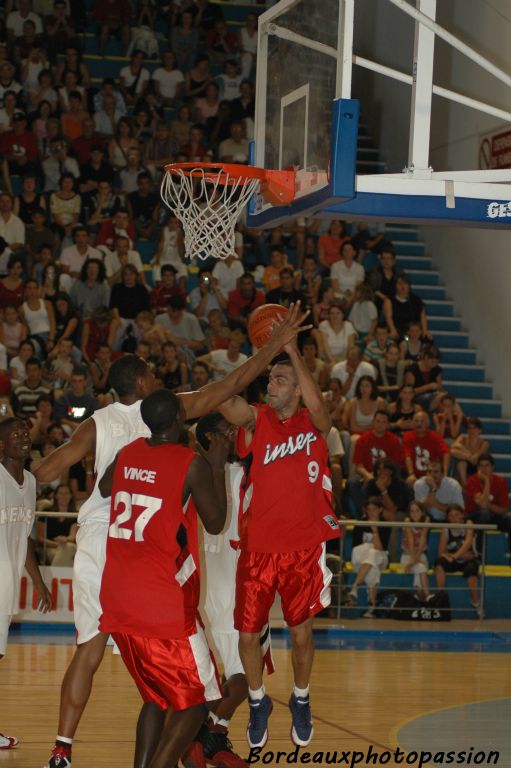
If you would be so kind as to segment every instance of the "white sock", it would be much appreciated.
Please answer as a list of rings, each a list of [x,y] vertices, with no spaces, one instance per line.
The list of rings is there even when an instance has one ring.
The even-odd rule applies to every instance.
[[[226,719],[221,718],[219,719],[218,720],[218,725],[227,729],[228,729],[230,722],[230,720],[226,720]]]
[[[294,696],[302,698],[306,698],[309,694],[309,685],[305,688],[300,688],[296,686],[296,683],[293,688],[293,692]]]
[[[72,744],[74,739],[66,737],[58,735],[57,734],[56,740],[63,743],[68,744],[70,747]]]
[[[249,697],[254,700],[262,700],[265,694],[265,689],[264,685],[258,689],[254,690],[250,688],[248,689]]]

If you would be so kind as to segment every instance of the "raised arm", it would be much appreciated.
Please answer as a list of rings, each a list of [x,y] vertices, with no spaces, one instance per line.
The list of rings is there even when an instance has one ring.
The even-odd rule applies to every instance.
[[[306,365],[297,347],[296,338],[284,347],[292,363],[298,382],[300,388],[303,401],[310,415],[313,425],[326,437],[331,428],[332,424],[327,405],[316,382],[315,382],[309,369]]]
[[[288,313],[285,318],[280,324],[276,322],[271,338],[258,352],[220,381],[211,383],[196,392],[178,394],[184,407],[187,419],[196,418],[216,409],[227,400],[244,389],[262,372],[283,347],[294,339],[299,331],[308,329],[300,325],[308,313],[302,313],[300,309],[300,302],[291,305]]]
[[[198,514],[207,532],[211,534],[219,534],[224,527],[226,516],[225,483],[225,471],[224,466],[212,466],[201,456],[196,456],[190,465],[187,475],[186,482],[196,506]]]
[[[63,472],[76,463],[82,460],[86,455],[95,451],[96,435],[96,427],[93,418],[88,418],[78,426],[68,442],[58,448],[43,460],[33,471],[33,473],[39,482],[47,483],[55,480],[61,476]]]

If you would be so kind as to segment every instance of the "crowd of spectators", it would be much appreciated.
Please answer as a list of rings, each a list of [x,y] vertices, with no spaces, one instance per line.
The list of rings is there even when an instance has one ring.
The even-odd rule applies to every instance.
[[[21,0],[7,4],[0,32],[0,149],[2,188],[0,195],[0,389],[2,409],[31,419],[34,449],[45,456],[66,440],[83,420],[112,399],[107,376],[112,361],[126,352],[136,352],[152,366],[158,386],[181,392],[227,375],[252,352],[246,335],[249,313],[266,302],[288,306],[299,299],[310,311],[314,329],[299,340],[304,357],[328,404],[334,425],[328,439],[337,513],[360,518],[370,499],[378,498],[383,520],[403,519],[411,500],[421,503],[430,520],[444,520],[449,505],[457,504],[476,521],[495,521],[511,536],[506,480],[498,476],[479,419],[467,419],[443,382],[440,355],[429,327],[425,305],[404,273],[398,271],[392,242],[363,223],[350,229],[342,222],[299,219],[267,232],[249,230],[241,219],[236,226],[236,253],[222,262],[213,258],[199,266],[186,260],[182,227],[161,202],[158,190],[165,164],[174,161],[246,162],[254,125],[255,68],[257,55],[257,14],[265,5],[258,1],[236,33],[227,26],[220,6],[204,0],[183,0],[166,3],[101,0],[90,5],[80,0]],[[111,37],[119,39],[127,57],[116,77],[93,80],[81,51],[88,12],[98,33],[100,55],[106,55]],[[89,469],[80,465],[39,494],[50,505],[77,505],[88,491]],[[57,561],[71,557],[75,531],[69,526],[55,535],[62,538]],[[264,381],[255,383],[249,396],[264,399]]]

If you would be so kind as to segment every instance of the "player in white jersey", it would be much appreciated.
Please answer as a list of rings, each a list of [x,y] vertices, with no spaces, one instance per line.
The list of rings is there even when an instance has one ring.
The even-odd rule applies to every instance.
[[[109,500],[101,497],[95,484],[91,497],[82,507],[78,521],[80,525],[77,541],[73,587],[75,591],[75,621],[78,631],[77,648],[62,685],[58,732],[57,739],[46,768],[69,768],[71,764],[71,751],[72,741],[90,694],[94,675],[103,657],[108,636],[98,630],[100,613],[99,594],[105,553],[109,516]],[[140,428],[139,400],[151,392],[154,377],[146,363],[134,355],[127,355],[112,364],[109,376],[110,386],[118,393],[122,406],[128,407],[124,412],[133,428],[131,434],[121,429],[117,418],[121,411],[107,405],[104,418],[96,413],[79,426],[69,441],[44,459],[34,472],[40,482],[52,482],[67,468],[91,454],[95,455],[96,484],[122,447],[140,435],[136,430]],[[243,389],[264,370],[288,339],[294,339],[304,318],[298,305],[291,307],[284,321],[276,327],[269,342],[255,355],[221,381],[211,383],[199,391],[179,394],[186,419],[197,418],[215,408],[235,393]],[[150,735],[153,719],[159,715],[151,704],[145,704],[142,709],[137,728],[137,744],[135,756],[135,768],[144,768],[149,764],[153,743]],[[160,724],[155,722],[155,728],[159,730]]]
[[[23,569],[26,568],[33,582],[34,588],[39,597],[39,608],[45,612],[51,609],[51,596],[43,581],[38,567],[30,534],[34,522],[36,497],[36,484],[34,476],[24,469],[25,460],[30,456],[31,442],[29,429],[25,422],[16,418],[8,418],[0,423],[0,447],[3,457],[0,467],[0,659],[6,654],[8,631],[12,616],[19,611],[20,586]],[[10,749],[18,743],[17,737],[7,736],[0,733],[0,750]]]

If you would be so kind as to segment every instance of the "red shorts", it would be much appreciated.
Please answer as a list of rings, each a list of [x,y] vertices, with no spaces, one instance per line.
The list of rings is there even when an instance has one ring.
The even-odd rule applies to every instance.
[[[209,648],[202,628],[198,626],[197,633],[185,639],[175,640],[160,638],[152,638],[115,633],[112,636],[119,649],[124,662],[144,701],[156,703],[161,710],[167,710],[171,705],[174,710],[181,710],[221,698],[220,681],[214,660]]]
[[[236,597],[234,615],[234,625],[240,632],[259,633],[264,625],[268,622],[269,613],[277,590],[281,598],[283,613],[288,626],[297,626],[330,605],[331,600],[330,583],[333,575],[326,566],[326,545],[322,543],[312,548],[286,553],[266,553],[241,551],[238,562],[236,580]]]

